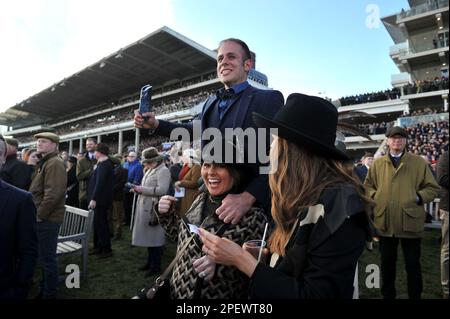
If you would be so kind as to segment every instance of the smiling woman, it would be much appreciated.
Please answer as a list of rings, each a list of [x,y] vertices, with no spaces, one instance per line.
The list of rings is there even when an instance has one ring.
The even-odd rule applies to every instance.
[[[201,174],[207,188],[209,192],[212,196],[219,196],[230,191],[230,190],[233,185],[233,179],[230,171],[225,165],[221,165],[212,163],[203,163],[201,170]]]
[[[266,216],[261,208],[252,207],[236,225],[226,223],[219,218],[216,211],[226,197],[241,192],[246,179],[246,172],[250,171],[243,164],[235,163],[224,163],[226,157],[224,151],[222,159],[215,155],[214,160],[205,155],[210,152],[203,152],[202,176],[207,189],[199,194],[184,216],[180,216],[175,213],[175,204],[176,198],[169,196],[163,196],[158,205],[158,214],[161,225],[169,236],[178,241],[178,249],[180,250],[188,243],[188,248],[183,250],[175,265],[170,279],[171,297],[184,299],[201,298],[246,298],[249,280],[239,273],[238,268],[221,265],[217,265],[211,261],[208,255],[202,252],[202,244],[198,236],[190,230],[189,224],[206,229],[240,245],[248,240],[261,238],[266,224]],[[208,143],[208,146],[221,148],[230,142],[219,140]],[[191,264],[195,267],[185,267]]]

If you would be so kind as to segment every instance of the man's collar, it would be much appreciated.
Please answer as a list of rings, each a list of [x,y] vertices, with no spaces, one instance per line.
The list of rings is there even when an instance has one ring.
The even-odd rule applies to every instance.
[[[405,153],[403,152],[397,155],[395,155],[390,152],[389,151],[389,155],[394,158],[398,158],[403,157],[401,156]]]
[[[233,86],[232,87],[233,91],[234,89],[235,94],[238,94],[245,90],[249,85],[250,84],[246,81],[243,82],[238,84],[237,84]]]
[[[249,85],[250,84],[246,81],[243,82],[235,85],[228,89],[222,88],[218,90],[216,94],[219,99],[224,100],[233,98],[235,95],[240,93],[246,89]]]

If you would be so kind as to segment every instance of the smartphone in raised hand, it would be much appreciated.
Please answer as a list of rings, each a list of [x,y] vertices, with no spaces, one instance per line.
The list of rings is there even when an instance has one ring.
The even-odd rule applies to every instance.
[[[151,99],[152,93],[152,86],[148,84],[142,87],[140,92],[140,96],[139,111],[141,115],[152,111]]]

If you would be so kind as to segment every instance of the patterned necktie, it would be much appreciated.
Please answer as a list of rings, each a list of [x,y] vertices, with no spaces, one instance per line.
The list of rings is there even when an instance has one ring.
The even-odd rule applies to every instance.
[[[226,89],[221,89],[216,92],[216,96],[221,100],[227,100],[233,98],[235,94],[235,92],[233,88],[232,88],[225,90]]]
[[[224,113],[229,106],[232,98],[235,96],[235,91],[231,88],[226,90],[222,89],[218,90],[216,94],[219,99],[218,106],[219,116],[221,120],[222,118]]]

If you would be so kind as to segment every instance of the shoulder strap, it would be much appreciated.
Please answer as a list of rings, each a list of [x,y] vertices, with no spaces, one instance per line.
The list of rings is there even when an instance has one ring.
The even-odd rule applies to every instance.
[[[177,261],[187,248],[194,237],[195,236],[191,236],[177,253],[175,257],[164,271],[156,281],[158,282],[159,281],[161,282],[167,279],[169,275],[174,267]]]

